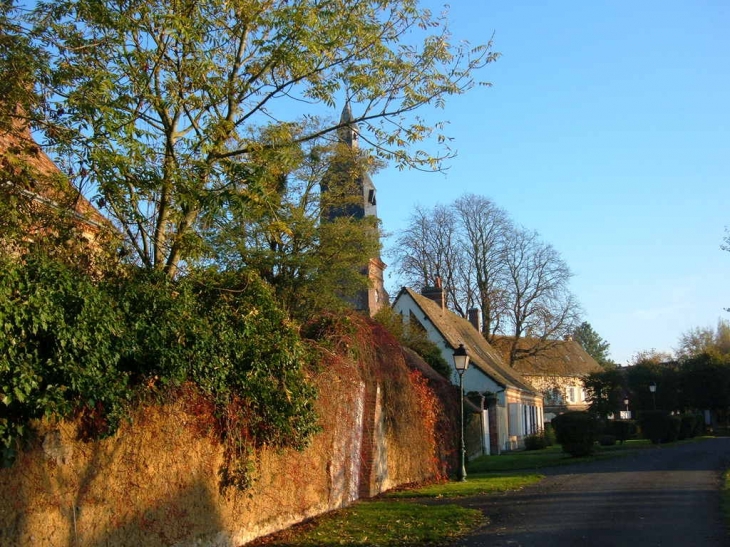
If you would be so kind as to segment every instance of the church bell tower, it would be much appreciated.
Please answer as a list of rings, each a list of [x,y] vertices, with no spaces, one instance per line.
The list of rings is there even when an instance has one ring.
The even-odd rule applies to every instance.
[[[354,121],[349,100],[343,109],[340,120],[340,126],[337,132],[339,151],[334,162],[330,167],[321,184],[322,202],[329,201],[329,205],[323,205],[322,221],[330,221],[340,217],[349,217],[360,220],[372,217],[376,222],[372,224],[363,223],[363,229],[377,230],[377,209],[376,188],[363,163],[358,141],[359,137],[358,128]],[[368,288],[362,291],[350,301],[357,310],[365,312],[372,317],[382,307],[389,304],[389,298],[384,286],[383,273],[386,267],[379,255],[370,258],[367,264],[363,265],[362,272],[368,279]]]

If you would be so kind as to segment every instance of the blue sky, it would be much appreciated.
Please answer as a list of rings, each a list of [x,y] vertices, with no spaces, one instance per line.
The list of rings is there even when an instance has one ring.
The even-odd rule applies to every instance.
[[[722,307],[730,307],[730,253],[720,250],[725,227],[730,223],[730,5],[724,0],[706,1],[472,2],[454,1],[448,11],[454,38],[482,44],[494,34],[494,49],[503,56],[481,74],[494,87],[477,89],[449,101],[438,117],[450,121],[449,132],[459,153],[445,175],[387,169],[375,174],[379,213],[387,232],[395,233],[405,225],[413,206],[450,202],[466,192],[484,195],[508,211],[516,222],[537,231],[560,252],[575,273],[571,286],[585,310],[585,318],[610,345],[613,359],[624,364],[639,350],[672,351],[682,333],[695,326],[714,326],[719,318],[730,318]],[[392,268],[385,277],[391,292],[402,285]],[[443,4],[430,1],[423,3],[438,13]]]

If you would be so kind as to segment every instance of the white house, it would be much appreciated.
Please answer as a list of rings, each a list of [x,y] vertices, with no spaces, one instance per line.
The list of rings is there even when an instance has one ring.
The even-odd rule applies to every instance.
[[[493,454],[522,447],[525,436],[540,431],[544,420],[542,396],[533,389],[518,372],[506,365],[499,354],[467,320],[446,309],[441,287],[424,289],[422,295],[404,286],[393,303],[393,309],[400,314],[405,322],[413,326],[420,326],[440,349],[443,357],[453,367],[453,352],[462,343],[470,356],[470,365],[463,378],[465,393],[475,392],[485,397],[486,407],[483,412],[484,453]],[[458,374],[453,369],[451,381],[458,385]]]

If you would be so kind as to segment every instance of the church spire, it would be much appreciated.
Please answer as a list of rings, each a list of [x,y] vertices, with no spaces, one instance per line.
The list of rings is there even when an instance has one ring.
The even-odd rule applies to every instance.
[[[358,127],[354,120],[349,100],[347,100],[341,114],[340,123],[341,126],[338,131],[338,136],[340,141],[353,149],[358,149]]]

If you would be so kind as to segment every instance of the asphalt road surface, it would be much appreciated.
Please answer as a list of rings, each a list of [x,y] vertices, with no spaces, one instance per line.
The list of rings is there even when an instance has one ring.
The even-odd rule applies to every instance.
[[[720,507],[720,484],[721,470],[730,464],[730,438],[719,438],[672,447],[658,447],[638,452],[627,457],[542,470],[547,477],[540,483],[516,492],[464,501],[463,505],[481,509],[489,519],[490,523],[458,543],[459,547],[498,547],[657,546],[730,546],[730,539],[724,527]]]

